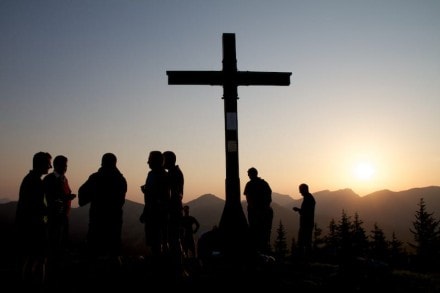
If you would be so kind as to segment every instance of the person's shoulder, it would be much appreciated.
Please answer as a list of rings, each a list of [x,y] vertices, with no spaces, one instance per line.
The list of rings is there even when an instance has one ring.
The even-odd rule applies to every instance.
[[[34,177],[32,173],[30,172],[29,172],[23,177],[22,184],[24,184],[32,180],[33,180]]]
[[[52,180],[56,178],[55,173],[54,174],[53,172],[48,174],[43,178],[43,182],[44,181]]]
[[[162,168],[154,168],[156,169],[152,169],[147,173],[150,174],[158,176],[161,176],[168,175],[168,171],[167,173],[166,169]]]
[[[183,172],[179,166],[177,164],[176,168],[177,166],[176,170],[179,175],[183,177]]]
[[[104,177],[102,173],[98,171],[99,172],[95,172],[91,174],[90,174],[85,183],[87,183],[98,182],[98,181],[103,179],[100,179]]]
[[[52,172],[47,174],[44,176],[44,180],[46,178],[51,178],[49,177],[55,176],[54,172]]]
[[[123,184],[125,185],[129,184],[127,182],[127,180],[121,173],[121,175],[120,179]]]
[[[270,188],[270,186],[268,182],[264,179],[260,178],[262,183],[263,184],[268,187]]]
[[[36,172],[32,170],[23,178],[23,182],[25,182],[31,184],[35,184],[43,181],[40,175]]]
[[[102,176],[102,172],[98,171],[96,172],[94,172],[89,175],[89,179],[96,178],[100,176]]]

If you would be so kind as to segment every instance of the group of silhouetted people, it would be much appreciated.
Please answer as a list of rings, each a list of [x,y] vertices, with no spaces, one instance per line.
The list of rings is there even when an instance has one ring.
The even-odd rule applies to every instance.
[[[52,156],[46,152],[39,152],[34,155],[32,170],[26,175],[21,183],[16,213],[16,235],[18,254],[20,258],[21,281],[31,284],[42,284],[56,272],[59,264],[69,247],[69,216],[72,200],[77,196],[72,193],[66,175],[68,159],[62,155],[56,156],[53,162],[54,168],[53,172],[48,174],[52,166]],[[184,187],[184,176],[176,162],[176,154],[171,151],[151,151],[148,158],[149,171],[145,183],[141,188],[144,195],[144,208],[139,220],[145,225],[145,236],[146,244],[150,249],[154,260],[163,261],[165,255],[169,265],[179,274],[183,258],[196,257],[196,252],[194,235],[198,230],[200,225],[196,218],[189,215],[189,206],[182,207]],[[112,152],[102,155],[100,168],[90,176],[78,189],[78,203],[80,207],[89,205],[89,221],[86,239],[88,256],[94,259],[113,258],[119,260],[122,247],[123,208],[127,190],[127,181],[117,166],[117,158]]]
[[[272,254],[270,238],[274,214],[271,206],[272,198],[272,191],[270,186],[265,180],[258,176],[258,170],[253,167],[248,169],[249,180],[245,186],[244,193],[247,203],[247,212],[250,236],[253,247],[258,253],[268,255]],[[298,234],[298,251],[299,256],[306,260],[310,257],[312,246],[312,235],[314,227],[315,201],[313,195],[309,192],[309,188],[307,184],[303,183],[299,185],[299,191],[303,199],[301,207],[293,207],[293,210],[299,213],[300,217],[300,222]]]
[[[188,251],[192,252],[191,257],[196,257],[194,245],[194,235],[200,227],[199,222],[193,217],[189,217],[189,206],[182,207],[182,201],[184,190],[184,175],[180,168],[176,163],[176,156],[174,152],[170,151],[150,151],[148,159],[149,171],[145,180],[145,184],[140,187],[144,195],[144,208],[139,220],[144,226],[146,245],[150,248],[154,262],[164,262],[166,259],[174,269],[177,276],[181,275],[182,259],[188,256]],[[185,214],[181,214],[184,210]]]
[[[52,156],[46,152],[39,152],[34,155],[32,168],[21,182],[16,212],[16,232],[17,248],[20,256],[19,263],[21,279],[26,283],[33,284],[42,284],[46,278],[46,273],[51,274],[56,270],[57,262],[68,246],[69,224],[69,216],[72,200],[77,196],[71,190],[67,179],[65,175],[67,168],[68,159],[64,156],[56,156],[53,162],[54,166],[53,173],[47,174],[52,167]],[[49,262],[49,268],[45,267]],[[42,179],[44,174],[48,175]]]
[[[56,271],[58,263],[69,247],[69,215],[72,201],[76,196],[71,190],[66,175],[68,159],[62,155],[56,156],[53,162],[54,166],[53,173],[47,174],[52,167],[52,156],[46,152],[37,152],[33,158],[33,167],[21,183],[16,213],[17,249],[19,249],[21,277],[22,281],[32,283],[43,283],[47,277],[46,273],[50,274]],[[176,276],[182,275],[182,259],[198,257],[194,235],[201,228],[198,220],[189,214],[189,206],[182,206],[184,190],[184,174],[176,163],[176,154],[171,151],[150,151],[148,158],[149,170],[144,184],[140,188],[144,196],[144,207],[139,219],[144,226],[146,246],[150,249],[153,261],[158,265],[166,264]],[[87,251],[89,256],[97,258],[104,257],[114,257],[118,259],[121,254],[122,238],[123,210],[127,189],[127,181],[117,166],[117,157],[112,153],[107,153],[102,156],[100,168],[88,177],[78,190],[78,202],[80,207],[89,205],[89,222],[87,236]],[[270,238],[273,218],[271,187],[265,180],[259,177],[257,169],[253,167],[248,170],[249,179],[244,190],[247,202],[247,210],[251,248],[261,254],[271,254]],[[301,184],[298,189],[303,197],[302,206],[292,208],[300,214],[300,224],[298,238],[298,247],[302,255],[308,256],[311,250],[314,219],[315,201],[306,184]]]

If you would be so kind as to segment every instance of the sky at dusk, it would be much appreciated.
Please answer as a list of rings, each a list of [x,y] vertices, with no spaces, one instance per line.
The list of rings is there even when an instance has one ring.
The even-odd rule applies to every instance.
[[[102,155],[111,151],[118,157],[118,167],[128,181],[127,199],[143,203],[143,197],[139,187],[144,183],[148,171],[147,158],[151,150],[174,151],[185,176],[185,203],[207,192],[225,198],[225,147],[223,90],[220,86],[192,85],[168,85],[167,70],[222,70],[222,33],[234,33],[236,37],[237,68],[241,71],[292,72],[290,86],[242,86],[238,88],[238,139],[241,193],[248,179],[246,170],[254,166],[275,192],[299,198],[298,185],[304,182],[309,184],[311,192],[349,188],[361,196],[383,189],[397,191],[440,184],[440,1],[372,0],[251,1],[87,0],[0,0],[0,123],[1,149],[0,198],[18,199],[19,184],[31,168],[34,152],[47,151],[54,157],[61,154],[69,158],[67,174],[74,194],[90,174],[98,170]]]

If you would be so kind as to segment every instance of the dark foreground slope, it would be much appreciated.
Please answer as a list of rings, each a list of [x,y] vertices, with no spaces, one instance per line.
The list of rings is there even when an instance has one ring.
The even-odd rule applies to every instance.
[[[21,282],[17,273],[13,268],[3,268],[0,277],[2,292],[60,292],[69,293],[111,290],[120,290],[124,292],[136,290],[159,292],[170,289],[188,292],[196,290],[211,291],[241,290],[255,288],[268,289],[272,292],[330,292],[371,292],[375,290],[383,292],[440,292],[440,274],[424,274],[390,269],[386,265],[366,262],[361,260],[344,267],[338,265],[318,263],[313,262],[306,264],[296,260],[281,263],[266,258],[257,258],[250,262],[244,262],[226,261],[219,257],[205,264],[195,260],[188,260],[185,264],[185,273],[176,277],[173,271],[167,269],[169,263],[164,259],[155,264],[148,258],[130,256],[117,259],[101,259],[92,261],[79,254],[70,254],[48,277],[47,285],[29,287]]]

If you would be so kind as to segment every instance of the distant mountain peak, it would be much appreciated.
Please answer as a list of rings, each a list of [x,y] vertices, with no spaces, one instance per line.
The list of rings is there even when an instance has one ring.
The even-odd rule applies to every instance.
[[[204,194],[197,198],[188,202],[184,203],[193,207],[196,207],[200,205],[211,205],[222,204],[226,201],[212,194]]]
[[[319,198],[323,197],[325,198],[326,197],[348,198],[359,198],[360,196],[353,191],[353,190],[349,188],[344,188],[346,189],[340,189],[335,191],[325,190],[317,192],[312,193],[314,196]]]
[[[206,200],[207,199],[211,198],[215,198],[220,199],[220,198],[213,194],[205,194],[203,195],[202,195],[198,198],[202,198]]]

